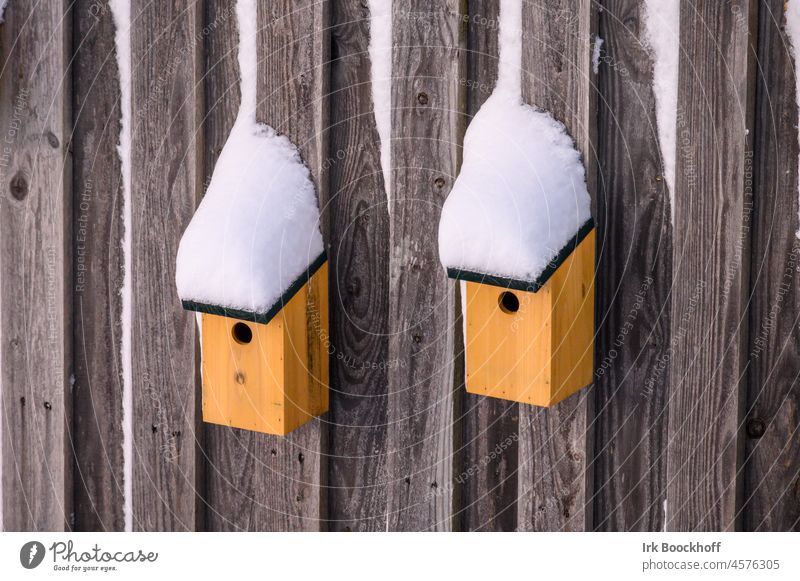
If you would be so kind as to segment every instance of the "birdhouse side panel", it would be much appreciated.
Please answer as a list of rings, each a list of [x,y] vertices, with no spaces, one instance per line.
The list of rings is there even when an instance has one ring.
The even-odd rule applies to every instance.
[[[286,373],[284,386],[285,418],[287,433],[328,410],[329,359],[328,354],[328,307],[327,262],[284,307],[279,316],[284,322],[284,362]]]
[[[553,405],[592,383],[593,379],[594,323],[594,290],[596,234],[593,230],[559,268],[548,283],[553,299],[553,358],[552,362],[553,392],[549,403]]]
[[[311,389],[310,412],[314,415],[320,415],[329,409],[329,368],[331,348],[329,329],[328,263],[326,262],[312,278],[307,303],[307,333],[309,348],[309,365],[311,381]]]

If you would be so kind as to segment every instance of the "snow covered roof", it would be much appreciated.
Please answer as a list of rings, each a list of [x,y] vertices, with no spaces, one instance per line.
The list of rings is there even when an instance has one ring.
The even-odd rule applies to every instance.
[[[589,197],[581,158],[564,126],[550,115],[524,104],[512,93],[497,90],[486,102],[470,124],[465,139],[464,159],[461,171],[443,208],[439,231],[440,258],[450,277],[530,291],[538,290],[592,228]]]
[[[239,41],[238,59],[241,75],[241,102],[239,114],[214,170],[207,192],[181,239],[176,260],[176,284],[179,297],[186,309],[267,323],[326,260],[319,222],[320,215],[313,181],[296,148],[287,137],[278,135],[272,127],[256,122],[257,86],[257,18],[255,0],[238,0],[236,7]]]
[[[268,126],[237,122],[220,156],[207,192],[181,240],[177,256],[176,284],[179,296],[187,309],[267,323],[324,262],[325,256],[319,225],[319,212],[314,186],[309,172],[295,148],[286,137],[279,136]]]

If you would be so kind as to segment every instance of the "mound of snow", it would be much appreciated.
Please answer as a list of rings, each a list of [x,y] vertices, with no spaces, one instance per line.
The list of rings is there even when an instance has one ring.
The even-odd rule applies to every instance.
[[[186,301],[262,314],[270,310],[323,252],[324,248],[319,226],[319,212],[313,182],[296,149],[286,137],[278,136],[269,126],[253,124],[241,118],[235,125],[216,165],[208,191],[182,238],[177,255],[176,283],[179,297]]]
[[[319,227],[319,210],[312,177],[294,145],[267,125],[256,123],[257,85],[257,8],[255,0],[238,0],[236,8],[239,37],[238,59],[241,75],[241,102],[239,114],[214,170],[208,191],[182,237],[177,256],[176,283],[179,297],[185,302],[246,312],[256,315],[266,315],[285,296],[295,282],[304,277],[323,254],[324,246]]]
[[[462,169],[443,208],[439,231],[440,258],[445,268],[495,276],[526,282],[536,282],[549,264],[591,218],[589,197],[581,158],[564,126],[550,115],[526,105],[510,91],[495,91],[471,122],[465,137]]]

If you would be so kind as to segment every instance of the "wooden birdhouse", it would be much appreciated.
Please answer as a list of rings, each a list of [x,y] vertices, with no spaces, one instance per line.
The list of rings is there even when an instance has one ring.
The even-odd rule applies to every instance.
[[[329,361],[328,344],[328,266],[323,254],[287,291],[268,312],[255,313],[184,300],[183,308],[201,313],[202,377],[202,419],[207,422],[276,435],[285,435],[328,410]]]
[[[593,372],[595,231],[591,230],[578,238],[543,277],[533,283],[476,275],[472,273],[450,269],[448,273],[451,277],[466,281],[465,345],[466,373],[466,390],[471,393],[546,407],[561,401],[592,382]]]
[[[202,407],[203,421],[277,435],[285,435],[328,410],[329,357],[328,352],[328,269],[326,261],[298,290],[278,303],[280,307],[272,316],[259,316],[206,308],[196,304],[184,303],[185,308],[196,310],[212,310],[220,313],[203,312],[202,317],[202,376],[203,388]]]
[[[237,122],[217,163],[207,192],[184,234],[177,254],[176,287],[184,308],[201,313],[203,417],[206,422],[283,436],[328,410],[328,269],[319,224],[319,212],[314,185],[296,150],[287,139],[250,123]]]
[[[563,125],[544,112],[523,104],[517,95],[493,93],[472,121],[465,137],[464,160],[459,175],[443,207],[439,232],[440,258],[450,277],[464,282],[466,389],[471,393],[542,406],[551,406],[593,382],[594,286],[595,237],[584,170],[580,156]]]

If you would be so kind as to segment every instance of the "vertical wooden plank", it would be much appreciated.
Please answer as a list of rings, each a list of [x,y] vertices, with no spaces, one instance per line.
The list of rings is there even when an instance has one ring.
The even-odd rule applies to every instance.
[[[728,2],[681,2],[681,42],[678,107],[678,146],[676,188],[674,199],[672,327],[667,476],[667,530],[732,530],[737,526],[740,452],[739,422],[746,370],[748,271],[753,202],[751,133],[754,84],[750,35],[755,16],[755,1],[735,0]]]
[[[238,58],[239,37],[236,12],[237,0],[219,0],[203,4],[202,71],[204,97],[203,130],[203,173],[204,191],[210,182],[216,162],[229,135],[238,113],[241,95],[240,91]]]
[[[258,5],[258,93],[257,120],[268,124],[297,144],[304,162],[308,165],[324,206],[328,196],[324,161],[327,154],[326,136],[323,131],[327,126],[327,65],[329,57],[328,5],[326,1],[304,0],[300,1],[281,0]],[[227,443],[231,454],[226,463],[220,459],[216,485],[210,481],[212,499],[220,480],[226,481],[229,490],[227,501],[214,503],[213,510],[219,513],[210,527],[261,530],[318,530],[324,526],[325,508],[325,440],[327,419],[323,417],[314,419],[285,437],[280,437],[232,432]]]
[[[631,531],[663,530],[664,518],[665,481],[664,476],[669,366],[662,363],[668,355],[670,333],[669,302],[672,257],[669,197],[662,163],[655,113],[652,60],[646,45],[643,0],[605,0],[599,19],[599,37],[604,40],[598,76],[598,232],[600,248],[596,282],[599,326],[596,341],[596,380],[594,526],[595,530]]]
[[[397,364],[388,359],[389,235],[389,214],[380,157],[380,143],[372,107],[371,64],[369,56],[370,26],[368,4],[359,0],[340,0],[332,3],[332,40],[330,122],[330,202],[331,325],[330,329],[331,373],[331,404],[329,446],[329,529],[334,530],[373,531],[386,529],[386,440],[388,369]]]
[[[589,191],[594,198],[596,175],[594,100],[597,96],[592,85],[591,43],[594,30],[594,11],[591,0],[560,0],[543,2],[539,1],[523,2],[522,89],[523,101],[548,111],[565,125],[582,155],[585,164]],[[519,484],[518,522],[520,530],[583,530],[589,526],[591,490],[587,490],[587,482],[592,482],[586,455],[592,444],[590,435],[592,390],[588,388],[549,409],[520,405]]]
[[[454,525],[453,423],[454,417],[454,344],[455,284],[447,279],[438,261],[437,230],[441,207],[455,179],[459,161],[458,148],[462,138],[464,92],[459,81],[464,72],[461,44],[467,36],[462,29],[462,2],[455,0],[421,1],[393,2],[392,154],[390,277],[389,360],[406,364],[389,369],[388,489],[388,526],[390,530],[451,530]]]
[[[509,531],[517,528],[518,403],[464,393],[460,395],[464,400],[461,422],[463,431],[462,463],[454,478],[462,486],[463,508],[460,517],[462,530]],[[498,72],[498,30],[500,2],[496,0],[489,2],[469,0],[468,7],[467,94],[467,116],[471,120],[494,89]]]
[[[200,178],[197,125],[201,96],[197,94],[198,73],[199,3],[193,0],[154,2],[137,1],[132,3],[132,193],[132,314],[131,329],[133,392],[133,525],[136,530],[192,530],[196,527],[197,435],[196,335],[194,314],[183,311],[174,289],[175,258],[180,237],[193,214]]]
[[[70,527],[72,455],[68,432],[71,419],[70,375],[71,371],[71,255],[71,157],[68,151],[70,112],[68,97],[70,82],[67,70],[72,18],[65,3],[57,1],[44,4],[14,3],[4,12],[5,22],[0,25],[0,55],[3,65],[0,75],[0,263],[0,389],[2,393],[2,525],[5,530],[63,530]]]
[[[121,326],[123,268],[122,241],[123,217],[121,158],[115,154],[120,134],[120,89],[115,46],[115,26],[109,5],[91,0],[78,0],[73,7],[72,111],[74,116],[73,143],[73,336],[74,346],[73,435],[75,445],[74,500],[75,530],[124,530],[123,385],[121,361]]]
[[[800,287],[800,241],[795,234],[798,229],[798,117],[795,97],[796,65],[792,60],[784,30],[784,0],[769,0],[760,3],[758,42],[759,71],[755,117],[755,185],[758,192],[752,242],[750,336],[749,348],[750,374],[745,421],[746,454],[743,516],[743,529],[750,531],[800,531],[800,392],[798,388],[798,371],[800,367],[800,305],[797,292]]]
[[[269,491],[266,487],[272,470],[270,464],[271,454],[270,437],[259,433],[205,423],[206,485],[206,528],[213,531],[228,530],[269,530],[272,514],[268,502]],[[236,0],[204,2],[203,29],[209,31],[203,38],[204,117],[203,121],[204,189],[209,185],[216,163],[236,118],[240,103],[240,93],[238,60],[239,36],[236,12]]]

